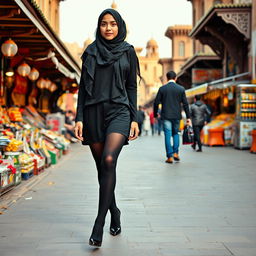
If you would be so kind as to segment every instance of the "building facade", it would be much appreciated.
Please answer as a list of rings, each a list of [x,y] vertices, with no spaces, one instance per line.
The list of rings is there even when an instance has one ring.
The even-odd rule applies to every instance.
[[[159,65],[159,51],[158,53],[159,48],[157,42],[152,38],[147,42],[146,49],[146,55],[141,57],[140,53],[144,49],[139,47],[135,48],[139,60],[140,66],[140,70],[142,78],[139,84],[138,89],[138,104],[140,105],[144,105],[152,99],[156,94],[158,89],[161,85],[161,81],[160,78],[162,74],[162,67],[160,63]]]
[[[56,33],[59,35],[59,5],[62,0],[35,0],[35,1],[38,6],[40,10],[43,14],[47,20],[54,31]]]
[[[170,58],[161,58],[159,61],[163,68],[162,78],[161,76],[162,83],[166,83],[167,81],[166,77],[166,73],[171,70],[175,71],[177,74],[181,69],[181,68],[184,64],[192,55],[192,40],[189,36],[189,34],[192,28],[192,26],[188,25],[174,25],[176,26],[171,26],[167,28],[165,35],[166,36],[172,40],[172,48],[171,46],[172,53],[172,57]]]
[[[255,1],[249,0],[188,0],[192,3],[193,17],[193,28],[189,35],[193,40],[193,57],[186,62],[179,73],[178,78],[181,84],[187,88],[197,86],[196,72],[208,73],[207,78],[199,83],[208,82],[227,77],[238,76],[242,79],[252,80],[255,79],[255,54],[256,50],[255,27],[255,19],[252,19],[253,15],[255,16]],[[212,72],[213,69],[217,72]]]

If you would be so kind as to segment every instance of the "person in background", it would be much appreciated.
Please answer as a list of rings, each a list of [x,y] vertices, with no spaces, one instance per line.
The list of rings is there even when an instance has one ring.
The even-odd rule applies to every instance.
[[[166,75],[168,80],[167,84],[163,85],[159,89],[154,102],[154,116],[157,117],[158,113],[158,107],[161,102],[162,106],[161,117],[163,121],[165,140],[165,144],[167,160],[164,162],[169,163],[173,163],[173,160],[180,161],[179,152],[179,133],[178,135],[180,125],[180,121],[182,117],[181,114],[181,105],[182,103],[187,119],[187,124],[191,125],[189,107],[186,96],[184,87],[176,83],[176,73],[173,71],[169,71]],[[171,143],[171,138],[173,138],[173,146]]]
[[[65,122],[64,126],[66,129],[66,138],[70,140],[70,141],[74,143],[78,141],[76,138],[74,131],[75,123],[75,117],[73,111],[69,110],[67,110],[65,114]]]
[[[139,130],[139,136],[141,136],[142,131],[143,127],[143,123],[145,118],[145,114],[143,110],[143,107],[141,106],[139,106],[139,108],[137,112],[137,118]]]
[[[202,152],[202,145],[200,137],[201,130],[202,130],[204,125],[208,122],[206,122],[208,116],[212,115],[211,114],[208,108],[200,99],[201,99],[200,95],[196,95],[194,98],[194,104],[191,105],[190,109],[192,121],[193,128],[194,134],[194,144],[193,142],[192,147],[194,150],[196,149],[196,145],[198,145],[198,149],[196,151],[198,152]]]
[[[147,110],[143,113],[145,113],[145,116],[143,124],[143,130],[145,131],[145,135],[148,135],[150,128],[150,120],[149,111]]]
[[[150,120],[150,124],[151,128],[152,136],[154,136],[155,130],[156,126],[155,128],[156,121],[155,123],[154,113],[152,109],[151,109],[149,114]]]

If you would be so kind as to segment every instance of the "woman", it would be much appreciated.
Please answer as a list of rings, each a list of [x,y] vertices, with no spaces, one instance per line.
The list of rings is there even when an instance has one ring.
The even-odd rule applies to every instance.
[[[82,69],[82,73],[79,90],[76,121],[75,132],[77,138],[85,145],[89,145],[97,167],[99,184],[100,186],[98,212],[89,241],[89,245],[100,247],[102,243],[103,229],[108,208],[110,210],[111,216],[110,233],[114,236],[121,233],[120,217],[121,213],[116,204],[114,192],[116,180],[116,169],[117,159],[124,144],[128,144],[128,140],[135,140],[138,136],[139,130],[137,122],[136,110],[137,100],[137,73],[139,76],[139,63],[135,52],[133,46],[124,41],[126,37],[126,25],[119,13],[115,10],[111,9],[105,9],[98,18],[98,24],[96,34],[96,40],[90,45],[86,49],[82,57],[83,62]]]

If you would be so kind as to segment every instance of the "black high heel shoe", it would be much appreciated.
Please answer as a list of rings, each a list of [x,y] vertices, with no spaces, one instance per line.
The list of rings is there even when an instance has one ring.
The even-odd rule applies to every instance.
[[[103,234],[103,226],[96,224],[94,224],[94,225],[91,236],[90,235],[89,241],[89,245],[97,247],[101,247]]]
[[[117,207],[117,211],[115,213],[111,214],[111,219],[110,230],[110,234],[114,236],[115,236],[121,233],[121,225],[120,220],[121,212]]]

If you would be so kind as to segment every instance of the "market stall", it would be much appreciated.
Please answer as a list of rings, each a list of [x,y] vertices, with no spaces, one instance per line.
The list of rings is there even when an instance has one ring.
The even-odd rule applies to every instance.
[[[214,81],[197,86],[186,91],[187,97],[191,99],[196,95],[202,95],[202,100],[205,102],[212,114],[208,122],[204,127],[201,134],[201,139],[204,145],[213,146],[233,146],[240,149],[246,149],[250,148],[252,141],[251,131],[256,128],[256,90],[255,92],[256,85],[249,84],[247,80],[241,80],[242,77],[249,74],[245,73]]]
[[[22,180],[27,180],[36,175],[40,175],[48,167],[58,162],[63,155],[68,153],[70,145],[70,141],[66,139],[62,133],[63,122],[58,124],[58,130],[48,122],[46,117],[59,110],[57,105],[58,99],[64,92],[72,92],[76,91],[81,71],[78,65],[59,38],[54,32],[38,7],[34,1],[22,0],[18,1],[11,0],[1,3],[0,36],[0,147],[0,195],[7,192],[22,182]]]

